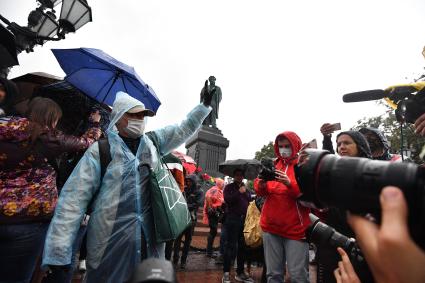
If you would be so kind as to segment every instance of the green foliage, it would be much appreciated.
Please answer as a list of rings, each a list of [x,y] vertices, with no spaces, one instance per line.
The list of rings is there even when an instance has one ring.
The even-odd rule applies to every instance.
[[[259,152],[258,150],[255,154],[255,159],[260,160],[263,158],[273,158],[275,157],[274,146],[273,142],[271,140],[268,144],[263,146]]]
[[[357,130],[363,127],[370,127],[377,128],[382,131],[387,138],[390,144],[391,149],[390,152],[393,153],[401,154],[401,138],[400,123],[396,119],[393,109],[386,105],[385,113],[379,116],[366,118],[366,117],[358,121],[352,129]],[[413,126],[409,124],[403,126],[403,146],[404,150],[410,150],[411,154],[410,158],[417,164],[422,164],[423,160],[420,159],[419,155],[422,149],[422,147],[425,143],[425,139],[415,134]],[[385,104],[379,103],[383,105]]]

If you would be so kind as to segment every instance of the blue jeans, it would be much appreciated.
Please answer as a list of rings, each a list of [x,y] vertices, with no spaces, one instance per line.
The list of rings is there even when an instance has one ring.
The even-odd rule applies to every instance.
[[[39,222],[35,223],[17,224],[0,225],[0,282],[3,283],[9,282],[18,283],[23,283],[30,282],[33,273],[39,256],[40,256],[42,251],[46,234],[49,224],[48,222]]]

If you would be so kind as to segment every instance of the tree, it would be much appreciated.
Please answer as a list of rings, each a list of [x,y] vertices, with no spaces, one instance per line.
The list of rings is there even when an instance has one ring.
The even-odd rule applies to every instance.
[[[263,158],[271,158],[273,159],[275,157],[274,144],[271,140],[268,144],[263,146],[259,152],[258,150],[255,154],[255,159],[260,160]]]
[[[382,102],[378,102],[378,104],[385,105],[386,107],[385,113],[379,116],[367,118],[366,117],[358,121],[356,125],[351,129],[358,130],[363,127],[369,127],[376,128],[382,131],[387,138],[390,144],[391,149],[390,150],[391,153],[396,153],[401,154],[401,131],[400,122],[397,121],[394,110]],[[420,152],[421,154],[422,147],[425,143],[425,139],[415,134],[413,126],[410,124],[403,124],[403,150],[408,150],[412,153],[410,157],[415,163],[422,164],[423,160],[419,156]]]

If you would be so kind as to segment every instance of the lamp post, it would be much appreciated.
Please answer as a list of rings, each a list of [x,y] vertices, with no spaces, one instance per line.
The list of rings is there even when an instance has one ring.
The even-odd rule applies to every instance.
[[[8,20],[0,14],[0,19],[15,36],[15,42],[17,55],[24,50],[28,53],[33,51],[34,46],[43,44],[48,41],[58,41],[64,39],[66,34],[70,32],[74,32],[93,19],[91,9],[86,0],[37,0],[39,7],[29,13],[27,26],[23,27],[15,23]],[[62,3],[60,15],[59,19],[57,20],[54,7]],[[0,75],[8,74],[10,68],[3,68]]]

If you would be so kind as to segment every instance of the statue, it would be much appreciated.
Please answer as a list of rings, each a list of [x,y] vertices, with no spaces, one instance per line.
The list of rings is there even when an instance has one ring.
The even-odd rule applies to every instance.
[[[216,120],[218,117],[219,108],[219,104],[221,101],[222,97],[222,93],[220,87],[216,86],[215,83],[216,79],[214,76],[210,76],[208,80],[209,80],[210,84],[208,86],[208,81],[206,80],[201,92],[201,97],[200,99],[202,103],[203,99],[203,98],[206,92],[211,93],[212,91],[213,95],[211,103],[212,110],[208,116],[204,119],[203,125],[210,126],[214,127],[212,128],[217,128],[216,124]]]

